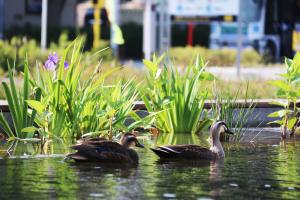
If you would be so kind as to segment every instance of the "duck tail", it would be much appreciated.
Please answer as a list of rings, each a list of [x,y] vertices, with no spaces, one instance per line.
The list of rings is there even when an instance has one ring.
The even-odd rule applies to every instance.
[[[77,153],[71,153],[67,155],[66,154],[66,158],[75,160],[76,161],[87,161],[88,159],[86,156],[79,152],[75,152]]]
[[[158,149],[150,148],[155,154],[161,158],[168,158],[169,157],[168,152]]]

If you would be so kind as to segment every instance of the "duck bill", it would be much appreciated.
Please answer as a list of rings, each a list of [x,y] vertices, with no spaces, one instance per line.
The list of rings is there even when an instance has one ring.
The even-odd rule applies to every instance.
[[[144,145],[138,142],[137,141],[135,145],[136,147],[145,148]]]

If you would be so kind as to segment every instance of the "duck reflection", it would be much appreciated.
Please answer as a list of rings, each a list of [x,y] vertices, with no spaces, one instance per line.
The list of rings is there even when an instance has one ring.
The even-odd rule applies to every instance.
[[[87,162],[82,163],[72,163],[68,166],[76,173],[77,180],[79,185],[81,185],[81,190],[77,192],[79,197],[85,199],[88,197],[92,197],[95,195],[105,199],[118,199],[121,197],[125,197],[129,199],[138,199],[137,196],[142,189],[138,181],[140,175],[138,169],[137,165],[128,165],[112,163],[105,163]]]
[[[210,162],[209,180],[211,187],[210,193],[209,191],[210,196],[215,197],[220,197],[223,191],[222,186],[222,180],[224,165],[224,160],[217,160]]]
[[[73,162],[71,163],[70,164],[71,168],[75,170],[79,176],[79,178],[82,174],[83,176],[88,175],[93,175],[94,177],[98,177],[100,178],[108,174],[111,174],[117,177],[128,178],[133,177],[137,174],[136,173],[138,166],[136,165],[130,165],[114,163],[99,163],[91,162],[77,163]]]

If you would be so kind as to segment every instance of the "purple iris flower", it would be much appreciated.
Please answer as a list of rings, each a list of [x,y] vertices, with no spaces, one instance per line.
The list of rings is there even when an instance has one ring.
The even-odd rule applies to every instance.
[[[69,63],[66,61],[64,61],[64,68],[67,69],[69,68]]]
[[[55,71],[56,67],[56,65],[54,64],[55,63],[50,60],[47,60],[44,65],[44,66],[47,70],[54,71]]]
[[[54,71],[55,71],[57,65],[60,59],[59,58],[57,54],[56,53],[55,51],[53,54],[49,54],[48,58],[45,63],[44,66],[47,70]],[[64,68],[67,69],[69,68],[69,63],[66,61],[64,61]]]
[[[56,68],[56,64],[57,64],[59,60],[58,55],[54,52],[53,54],[49,54],[48,59],[48,61],[47,59],[44,65],[47,70],[54,71]]]

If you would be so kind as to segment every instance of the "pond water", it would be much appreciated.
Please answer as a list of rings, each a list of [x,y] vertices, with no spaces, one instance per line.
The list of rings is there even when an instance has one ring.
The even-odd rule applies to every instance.
[[[3,144],[0,153],[0,199],[122,199],[251,199],[300,199],[300,141],[295,139],[282,143],[272,141],[271,144],[252,145],[248,144],[238,145],[225,145],[226,157],[224,161],[210,162],[167,162],[163,163],[159,162],[157,156],[147,149],[137,149],[140,157],[140,164],[136,167],[118,165],[114,166],[104,166],[98,163],[87,163],[77,164],[64,161],[64,154],[70,151],[67,147],[69,145],[55,144],[46,150],[52,153],[50,156],[33,153],[40,151],[36,145],[19,143],[11,148],[11,156],[7,159],[7,153],[2,150],[12,144]]]

